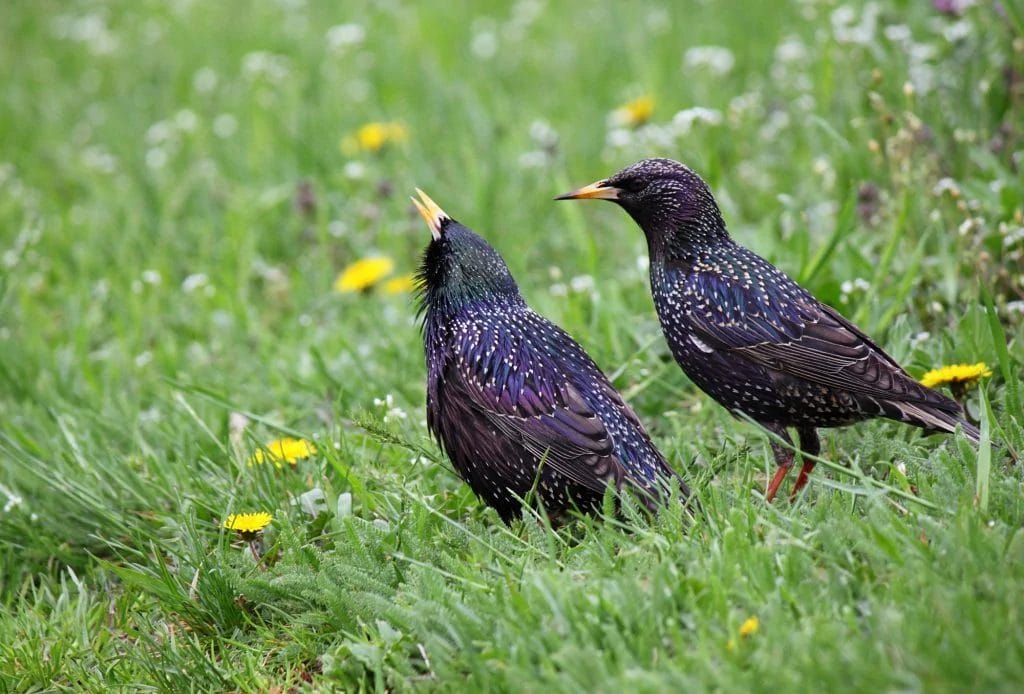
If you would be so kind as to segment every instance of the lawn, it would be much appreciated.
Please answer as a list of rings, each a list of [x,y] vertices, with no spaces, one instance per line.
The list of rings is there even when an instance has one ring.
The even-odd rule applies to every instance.
[[[1024,349],[1024,4],[980,2],[591,2],[213,2],[13,0],[0,13],[0,534],[0,690],[277,691],[296,689],[499,691],[1020,691],[1024,684],[1024,535],[1024,409],[1019,378]],[[985,362],[992,372],[962,396],[996,446],[878,421],[824,433],[822,465],[800,499],[762,499],[773,465],[765,434],[714,404],[688,381],[669,356],[650,300],[644,236],[612,205],[553,202],[553,197],[650,155],[679,158],[708,179],[734,236],[773,262],[870,333],[916,377],[940,365]],[[692,522],[675,503],[653,519],[630,508],[553,528],[533,514],[507,528],[457,478],[425,430],[423,355],[414,299],[406,283],[430,234],[408,200],[417,186],[500,249],[532,307],[569,330],[613,378],[703,506]],[[358,259],[390,258],[391,273],[367,291],[339,291],[340,275]],[[224,526],[233,513],[267,512],[274,518],[252,542]],[[280,459],[282,437],[304,440],[294,462]]]

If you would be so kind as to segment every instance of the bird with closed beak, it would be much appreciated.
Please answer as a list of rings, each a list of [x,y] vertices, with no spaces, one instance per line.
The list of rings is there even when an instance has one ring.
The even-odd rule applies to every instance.
[[[583,348],[566,332],[528,307],[504,260],[483,238],[453,219],[420,190],[413,201],[430,228],[431,239],[423,255],[419,276],[427,377],[427,425],[464,481],[508,524],[520,515],[524,499],[539,502],[554,521],[573,510],[588,512],[598,509],[608,487],[633,490],[644,506],[654,511],[675,486],[684,500],[690,492],[653,443],[638,418]]]
[[[958,428],[977,443],[980,431],[966,420],[958,403],[918,383],[870,337],[764,259],[732,240],[708,184],[692,170],[671,159],[647,159],[627,167],[611,176],[555,199],[608,199],[623,208],[644,232],[648,244],[651,290],[664,335],[678,364],[696,385],[730,411],[751,417],[779,438],[771,443],[777,468],[764,496],[771,502],[794,462],[795,454],[787,428],[795,428],[805,458],[791,493],[792,499],[806,483],[821,450],[817,428],[843,426],[878,416],[900,421],[934,432],[952,432]]]

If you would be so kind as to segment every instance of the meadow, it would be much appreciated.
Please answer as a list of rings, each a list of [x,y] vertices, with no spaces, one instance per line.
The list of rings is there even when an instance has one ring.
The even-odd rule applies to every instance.
[[[1019,374],[1024,355],[1024,12],[1022,2],[843,2],[414,2],[403,0],[213,2],[14,0],[0,12],[0,633],[0,688],[9,691],[94,690],[221,691],[683,691],[1019,691],[1024,684],[1024,500],[1024,409]],[[680,159],[708,179],[733,234],[864,328],[916,377],[944,365],[985,363],[992,374],[956,392],[987,436],[980,447],[881,420],[825,433],[822,464],[799,499],[763,502],[773,464],[766,435],[700,394],[671,360],[650,301],[644,236],[612,205],[554,202],[551,198],[650,155]],[[425,430],[422,345],[409,278],[430,235],[408,200],[417,186],[499,248],[533,307],[571,332],[607,372],[699,497],[703,512],[693,522],[674,504],[653,519],[631,507],[555,528],[533,513],[507,528],[458,479]],[[269,513],[241,534],[237,513]],[[355,262],[377,258],[377,277]]]

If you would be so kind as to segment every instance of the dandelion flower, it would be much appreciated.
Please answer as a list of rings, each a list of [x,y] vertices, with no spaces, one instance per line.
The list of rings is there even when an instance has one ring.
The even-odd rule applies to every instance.
[[[402,142],[407,139],[408,134],[404,125],[398,122],[372,122],[362,126],[345,137],[341,143],[341,150],[347,155],[353,155],[359,152],[378,152],[388,145]]]
[[[335,291],[346,293],[358,291],[365,291],[378,283],[393,271],[394,263],[390,258],[382,256],[361,259],[350,265],[339,275],[334,284]]]
[[[955,388],[965,388],[984,378],[990,377],[993,373],[983,361],[972,365],[966,364],[949,365],[929,371],[922,376],[920,383],[929,388],[933,388],[944,385],[951,385]]]
[[[274,463],[276,467],[282,467],[284,462],[291,464],[296,464],[298,460],[308,458],[316,453],[316,447],[310,442],[305,440],[286,437],[269,442],[264,446],[265,450],[257,450],[249,460],[249,465],[261,464],[268,460]]]
[[[386,294],[399,294],[408,293],[415,290],[419,286],[417,280],[413,274],[406,274],[391,279],[384,283],[383,290]]]
[[[654,99],[649,95],[644,95],[630,101],[612,112],[610,121],[614,125],[620,127],[638,127],[649,121],[654,109]]]
[[[751,616],[742,623],[738,631],[739,638],[748,638],[756,634],[759,629],[760,624],[757,616]],[[735,651],[737,644],[737,638],[730,638],[726,643],[726,650],[731,651]]]
[[[234,531],[239,533],[243,538],[250,539],[269,525],[272,520],[272,515],[264,511],[254,512],[234,514],[229,515],[222,525],[225,529]]]

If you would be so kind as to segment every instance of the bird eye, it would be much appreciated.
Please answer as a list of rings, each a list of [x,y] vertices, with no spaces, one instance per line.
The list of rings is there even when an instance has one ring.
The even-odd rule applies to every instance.
[[[626,178],[621,180],[615,181],[614,186],[627,193],[637,193],[642,187],[641,182],[635,178]]]

